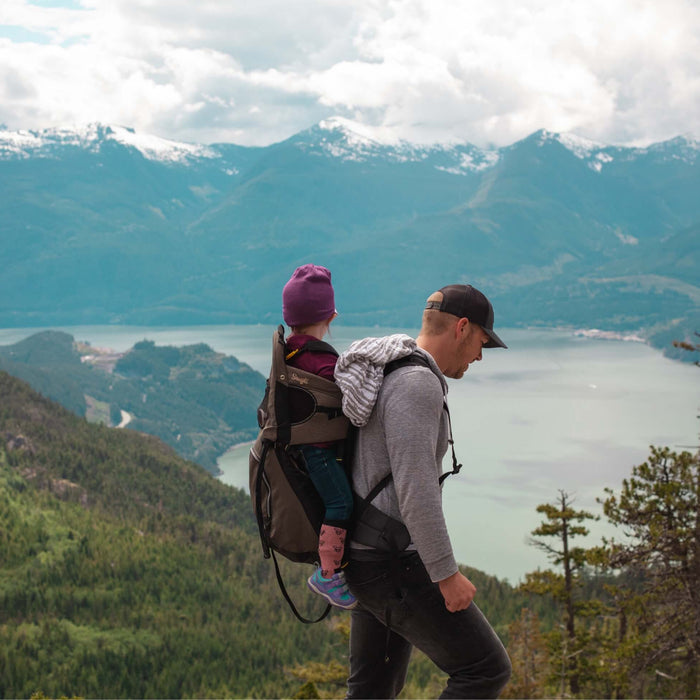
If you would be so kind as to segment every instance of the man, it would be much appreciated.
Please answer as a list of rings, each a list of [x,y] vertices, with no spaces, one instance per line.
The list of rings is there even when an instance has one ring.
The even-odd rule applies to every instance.
[[[420,333],[416,341],[404,335],[358,340],[339,358],[334,377],[344,393],[343,410],[359,429],[352,473],[354,490],[362,499],[345,572],[349,588],[360,604],[352,613],[348,698],[395,698],[403,687],[412,647],[419,647],[449,678],[441,698],[497,697],[510,676],[510,662],[502,644],[474,602],[476,587],[457,569],[442,509],[441,486],[442,460],[451,437],[445,377],[460,379],[474,361],[481,361],[484,347],[506,347],[493,329],[493,307],[484,295],[469,285],[449,285],[428,297]]]

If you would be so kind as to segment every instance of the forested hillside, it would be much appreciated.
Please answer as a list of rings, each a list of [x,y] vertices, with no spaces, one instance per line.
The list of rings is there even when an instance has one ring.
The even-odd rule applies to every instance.
[[[264,390],[265,380],[263,376],[235,358],[216,352],[204,344],[183,347],[157,346],[151,341],[143,340],[125,353],[111,353],[76,340],[66,332],[42,331],[12,345],[0,347],[0,369],[24,380],[42,394],[57,401],[78,415],[108,425],[118,425],[157,436],[185,458],[194,460],[212,473],[217,472],[217,458],[233,445],[251,439],[257,434],[256,409]]]
[[[51,696],[118,697],[245,696],[272,697],[291,691],[295,683],[284,675],[284,666],[311,658],[326,660],[337,653],[330,630],[321,625],[311,635],[288,614],[267,561],[262,558],[247,496],[241,491],[218,482],[197,465],[184,461],[155,438],[90,424],[37,395],[26,385],[0,372],[0,500],[0,515],[0,696],[27,697],[37,689]]]
[[[347,663],[346,645],[334,622],[347,619],[347,613],[333,613],[328,622],[304,627],[292,616],[278,590],[271,563],[263,559],[248,498],[242,491],[222,484],[197,465],[182,459],[156,438],[90,423],[36,393],[26,384],[0,371],[0,666],[0,697],[28,697],[37,691],[52,697],[290,697],[303,683],[290,670],[314,662],[342,667]],[[503,636],[530,597],[480,572],[469,572],[479,588],[479,602]],[[439,685],[440,672],[420,657],[412,667],[409,683],[412,695],[425,697]],[[281,562],[293,595],[310,614],[319,605],[303,587],[308,567]],[[538,612],[551,625],[556,607],[539,601]],[[343,696],[342,687],[336,686],[333,697]]]

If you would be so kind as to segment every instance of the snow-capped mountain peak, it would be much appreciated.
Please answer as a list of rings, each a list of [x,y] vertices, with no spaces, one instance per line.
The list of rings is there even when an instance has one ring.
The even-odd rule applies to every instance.
[[[397,143],[396,139],[383,139],[378,137],[380,132],[370,127],[339,116],[335,116],[319,122],[318,127],[319,130],[341,137],[349,143],[362,146]]]
[[[598,153],[607,147],[603,144],[572,133],[562,133],[556,135],[556,139],[571,152],[579,158],[584,159],[593,157]]]
[[[209,147],[173,141],[148,134],[138,133],[127,127],[95,123],[73,128],[52,128],[34,131],[30,130],[13,131],[6,129],[0,129],[0,159],[23,159],[31,157],[55,157],[62,148],[79,148],[95,152],[100,150],[103,144],[111,141],[138,150],[146,159],[164,162],[182,163],[192,159],[219,157],[218,153]]]
[[[615,149],[604,144],[570,132],[563,133],[540,130],[534,136],[539,146],[543,146],[549,143],[557,143],[564,147],[573,155],[587,164],[589,168],[597,172],[601,172],[602,168],[614,160],[613,153]]]
[[[580,159],[587,159],[594,155],[599,151],[606,148],[606,145],[578,135],[570,132],[552,132],[544,129],[537,132],[533,135],[536,139],[538,145],[543,146],[549,143],[558,143],[564,147]]]
[[[466,175],[489,168],[496,164],[500,157],[498,151],[481,149],[467,143],[421,145],[398,139],[380,128],[368,127],[341,117],[332,117],[319,123],[293,139],[298,147],[321,156],[356,162],[383,161],[396,163],[429,162],[438,170],[454,175]]]
[[[216,158],[220,156],[213,150],[205,146],[173,141],[149,134],[137,133],[132,129],[121,127],[112,127],[112,139],[124,145],[138,149],[146,158],[153,160],[177,162],[185,161],[191,158]]]
[[[691,164],[695,163],[700,153],[700,141],[694,138],[690,135],[682,135],[663,142],[653,144],[643,151],[661,156],[665,161],[680,161]]]
[[[379,132],[372,128],[342,117],[333,117],[322,121],[315,126],[299,135],[302,139],[294,138],[298,145],[313,152],[346,161],[356,161],[361,162],[380,156],[385,157],[395,152],[400,143],[394,140],[378,138]]]

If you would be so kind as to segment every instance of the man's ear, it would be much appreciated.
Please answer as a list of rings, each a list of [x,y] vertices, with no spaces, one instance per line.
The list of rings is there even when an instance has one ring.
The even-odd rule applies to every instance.
[[[457,337],[458,337],[464,333],[468,332],[469,327],[470,323],[469,319],[465,317],[458,319],[457,323],[455,327],[455,333]]]

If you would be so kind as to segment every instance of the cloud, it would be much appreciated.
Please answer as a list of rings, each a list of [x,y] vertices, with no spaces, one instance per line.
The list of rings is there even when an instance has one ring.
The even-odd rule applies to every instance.
[[[311,0],[232,3],[222,0],[150,0],[86,0],[33,4],[25,0],[3,0],[0,16],[0,120],[13,128],[37,128],[96,120],[124,124],[171,138],[203,142],[226,141],[261,145],[279,140],[335,114],[362,123],[380,137],[424,142],[458,140],[484,145],[509,143],[540,128],[578,133],[598,140],[617,143],[646,143],[684,133],[700,134],[700,10],[690,0],[619,0],[613,4],[605,0],[493,0],[490,4],[472,0]]]

